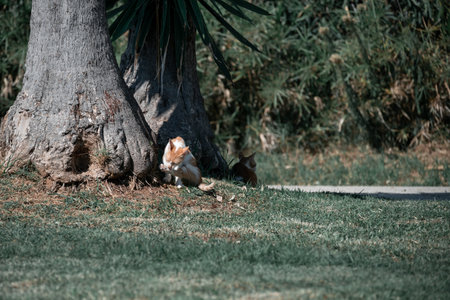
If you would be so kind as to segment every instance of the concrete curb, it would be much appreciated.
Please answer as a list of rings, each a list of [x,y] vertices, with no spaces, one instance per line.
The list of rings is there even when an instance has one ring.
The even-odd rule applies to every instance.
[[[308,192],[317,193],[329,193],[344,194],[360,196],[370,196],[398,200],[450,200],[450,187],[439,187],[417,186],[337,186],[300,186],[288,185],[284,186],[280,185],[271,185],[266,186],[271,189]]]

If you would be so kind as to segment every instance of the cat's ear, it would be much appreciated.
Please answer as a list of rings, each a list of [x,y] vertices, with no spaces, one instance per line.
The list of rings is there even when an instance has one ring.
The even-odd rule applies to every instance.
[[[169,140],[169,149],[172,150],[174,149],[174,145],[172,141],[173,140]]]
[[[183,148],[183,153],[189,152],[189,146],[185,146],[187,147]]]
[[[255,152],[248,157],[254,159],[256,152]]]

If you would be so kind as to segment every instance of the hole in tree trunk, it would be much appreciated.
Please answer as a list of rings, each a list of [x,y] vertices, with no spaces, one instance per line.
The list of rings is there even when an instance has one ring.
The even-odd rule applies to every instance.
[[[72,155],[72,167],[74,172],[77,173],[82,173],[88,171],[90,163],[90,159],[89,150],[87,146],[85,145],[83,141],[78,141],[75,145]]]

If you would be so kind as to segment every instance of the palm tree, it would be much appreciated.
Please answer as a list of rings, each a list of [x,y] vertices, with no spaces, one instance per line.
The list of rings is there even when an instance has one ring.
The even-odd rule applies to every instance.
[[[146,120],[150,127],[157,135],[157,144],[162,149],[170,137],[183,136],[203,168],[216,175],[224,175],[228,170],[226,162],[213,142],[213,133],[210,127],[199,86],[196,68],[195,38],[197,33],[209,49],[220,71],[230,80],[232,79],[223,56],[207,28],[202,11],[210,13],[240,41],[252,49],[257,50],[255,46],[232,27],[225,19],[225,12],[251,22],[245,12],[250,11],[267,16],[268,12],[244,0],[130,0],[117,8],[111,8],[117,1],[108,1],[109,9],[108,16],[117,17],[110,27],[111,38],[114,40],[129,30],[128,46],[121,60],[121,71],[126,82],[143,112]]]

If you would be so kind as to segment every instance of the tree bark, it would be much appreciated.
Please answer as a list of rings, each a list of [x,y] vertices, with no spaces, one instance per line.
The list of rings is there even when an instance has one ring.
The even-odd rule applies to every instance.
[[[200,163],[200,167],[212,175],[220,177],[228,173],[228,167],[217,147],[213,142],[214,135],[211,129],[200,90],[196,68],[197,64],[196,60],[195,43],[196,31],[192,21],[187,38],[182,64],[182,77],[177,70],[173,34],[171,34],[164,59],[158,61],[159,41],[159,27],[155,17],[150,31],[139,54],[135,55],[134,45],[136,30],[130,30],[128,46],[121,58],[121,69],[126,83],[132,92],[143,112],[146,120],[151,128],[157,135],[157,141],[159,149],[164,149],[170,138],[181,136],[186,141],[195,157]]]
[[[131,174],[143,177],[151,173],[156,168],[157,158],[151,131],[146,123],[137,103],[129,92],[119,73],[108,34],[104,4],[104,0],[37,0],[32,2],[32,9],[30,25],[31,30],[28,48],[23,88],[2,122],[0,137],[0,156],[5,160],[21,164],[31,161],[42,175],[47,175],[59,182],[72,182],[95,178],[116,178]]]

